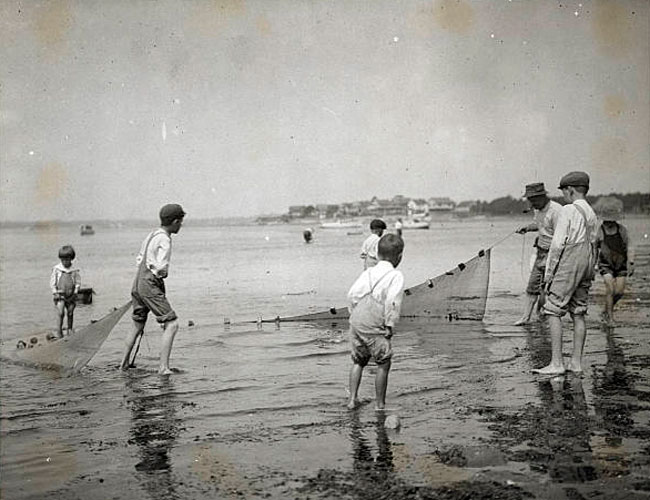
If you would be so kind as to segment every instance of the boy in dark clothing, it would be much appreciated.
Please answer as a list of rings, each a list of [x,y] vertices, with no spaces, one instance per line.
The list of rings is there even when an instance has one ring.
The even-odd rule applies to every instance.
[[[634,271],[633,252],[629,244],[628,232],[625,226],[619,222],[623,214],[623,203],[615,197],[606,197],[599,200],[597,208],[602,221],[597,233],[596,246],[598,253],[598,269],[603,278],[605,285],[605,306],[603,312],[603,321],[610,326],[613,322],[613,309],[615,305],[623,296],[627,276],[631,276]]]

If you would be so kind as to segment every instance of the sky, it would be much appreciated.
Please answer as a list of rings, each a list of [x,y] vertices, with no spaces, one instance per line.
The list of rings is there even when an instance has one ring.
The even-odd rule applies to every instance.
[[[523,195],[525,183],[544,182],[554,196],[560,176],[571,170],[586,170],[591,176],[591,194],[650,191],[650,1],[448,0],[423,1],[367,0],[146,0],[22,1],[2,0],[0,10],[0,221],[152,219],[163,203],[180,202],[191,217],[204,218],[283,213],[292,205],[346,202],[398,195],[421,198],[446,196],[458,201]]]

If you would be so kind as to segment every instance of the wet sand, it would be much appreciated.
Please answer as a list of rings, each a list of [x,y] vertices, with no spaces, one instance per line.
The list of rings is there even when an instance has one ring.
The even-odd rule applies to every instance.
[[[373,411],[373,367],[366,369],[361,390],[363,405],[353,412],[345,409],[345,382],[349,365],[344,325],[284,325],[257,330],[235,325],[207,340],[198,329],[194,343],[178,347],[180,363],[204,369],[167,378],[158,377],[149,369],[156,364],[155,353],[145,349],[136,369],[124,375],[114,370],[118,351],[108,351],[81,377],[43,376],[43,404],[15,405],[3,417],[2,454],[3,498],[104,499],[108,498],[441,499],[633,499],[650,497],[650,262],[650,244],[639,247],[636,273],[616,312],[617,326],[607,329],[598,322],[603,280],[595,280],[588,326],[584,374],[544,378],[531,374],[530,369],[544,365],[550,357],[550,343],[545,325],[509,326],[517,317],[522,300],[503,290],[490,295],[490,312],[484,323],[403,321],[395,340],[397,358],[390,376],[386,413]],[[20,384],[35,377],[27,368],[12,368],[18,384],[12,392],[20,402]],[[218,349],[220,359],[196,356],[197,347]],[[400,429],[387,429],[385,419],[393,414],[400,418]],[[565,354],[571,351],[571,337],[568,320],[565,324]],[[192,360],[184,360],[184,350],[192,351]],[[49,391],[68,395],[57,400]]]

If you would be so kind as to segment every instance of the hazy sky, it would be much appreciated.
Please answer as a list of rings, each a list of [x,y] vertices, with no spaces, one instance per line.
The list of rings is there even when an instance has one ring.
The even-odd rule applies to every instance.
[[[192,218],[286,212],[288,205],[351,201],[402,194],[415,197],[448,196],[457,201],[522,194],[525,183],[544,180],[553,193],[563,172],[586,169],[592,176],[592,193],[650,191],[650,5],[649,1],[475,0],[402,1],[391,0],[193,1],[1,1],[0,6],[0,140],[1,220],[155,218],[161,203],[181,202]]]

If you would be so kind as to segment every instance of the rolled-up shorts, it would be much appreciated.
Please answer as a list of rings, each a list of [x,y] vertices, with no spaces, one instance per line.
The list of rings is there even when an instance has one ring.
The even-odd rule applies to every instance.
[[[132,292],[132,302],[133,310],[132,317],[134,321],[142,323],[146,322],[149,311],[153,313],[158,323],[163,324],[178,318],[167,299],[165,293],[164,280],[155,276],[149,270],[143,270],[136,279]]]
[[[562,317],[568,312],[572,315],[586,315],[588,307],[588,297],[593,278],[593,263],[588,245],[577,245],[566,248],[561,258],[558,267],[546,292],[546,300],[542,309],[545,314]]]
[[[543,290],[545,270],[548,253],[549,251],[537,248],[536,258],[531,271],[526,291],[527,294],[534,295],[540,295]]]
[[[378,365],[389,362],[393,355],[392,347],[390,339],[385,338],[382,334],[361,334],[355,328],[351,326],[350,331],[351,355],[352,361],[360,366],[365,367],[372,358]]]

